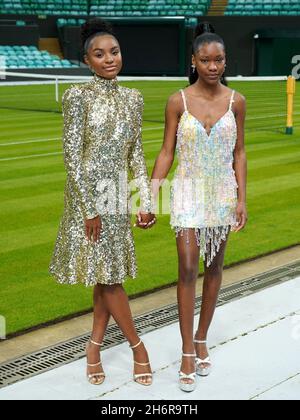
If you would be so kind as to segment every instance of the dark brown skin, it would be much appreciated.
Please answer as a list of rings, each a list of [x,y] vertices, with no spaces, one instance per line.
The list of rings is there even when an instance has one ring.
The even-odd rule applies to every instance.
[[[220,83],[220,79],[224,72],[226,61],[224,49],[221,44],[215,42],[202,45],[192,57],[192,62],[196,67],[199,77],[196,83],[186,88],[185,93],[189,112],[202,123],[208,134],[215,123],[227,112],[232,90]],[[196,282],[199,270],[199,248],[196,242],[193,229],[189,229],[189,236],[190,243],[186,245],[186,237],[179,235],[176,241],[177,247],[179,267],[178,298],[179,315],[184,353],[195,353],[202,359],[208,356],[206,344],[193,344],[193,330],[195,299]],[[152,175],[153,194],[155,198],[159,191],[158,185],[166,178],[173,164],[176,145],[176,135],[179,119],[184,111],[184,107],[181,94],[177,92],[170,97],[167,103],[165,113],[165,128],[164,141],[160,152],[156,160]],[[247,221],[246,198],[246,179],[247,167],[244,143],[244,125],[246,108],[245,99],[242,95],[236,92],[232,109],[235,115],[237,127],[237,139],[234,154],[233,167],[235,171],[238,185],[238,200],[236,208],[236,213],[238,224],[233,231],[237,232],[244,228]],[[202,306],[196,338],[200,340],[205,340],[213,317],[222,280],[224,255],[228,238],[223,241],[219,251],[209,268],[204,267],[204,277]],[[182,357],[181,370],[188,374],[195,371],[194,358]],[[186,378],[186,383],[193,382]]]
[[[98,284],[94,289],[94,317],[92,334],[91,337],[94,342],[102,343],[110,317],[111,315],[118,325],[131,346],[137,344],[139,340],[133,321],[127,296],[121,284],[111,285],[107,286]],[[119,73],[122,67],[122,58],[120,48],[117,40],[112,35],[102,35],[94,38],[85,57],[85,62],[100,76],[107,79],[114,79]],[[101,233],[101,220],[99,215],[93,219],[85,219],[86,233],[88,240],[98,241]],[[137,226],[144,229],[151,227],[155,222],[155,215],[141,212],[137,214]],[[90,343],[87,348],[87,356],[89,364],[94,364],[99,362],[99,347]],[[134,360],[141,363],[146,363],[149,361],[147,352],[143,344],[133,350]],[[143,373],[151,373],[151,366],[139,366],[134,364],[134,373],[138,374]],[[102,366],[88,367],[88,374],[103,372]],[[140,379],[146,383],[150,383],[150,378],[146,376]]]

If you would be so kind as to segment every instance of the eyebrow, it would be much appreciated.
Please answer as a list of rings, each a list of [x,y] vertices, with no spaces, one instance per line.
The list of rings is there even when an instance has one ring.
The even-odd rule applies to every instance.
[[[201,59],[208,59],[211,57],[207,56],[200,56]],[[216,58],[225,58],[221,55],[217,55],[217,56],[214,57]]]
[[[104,50],[99,48],[95,48],[91,51],[99,51],[97,50],[101,51],[105,51]],[[115,46],[110,49],[112,50],[120,48],[117,46]]]

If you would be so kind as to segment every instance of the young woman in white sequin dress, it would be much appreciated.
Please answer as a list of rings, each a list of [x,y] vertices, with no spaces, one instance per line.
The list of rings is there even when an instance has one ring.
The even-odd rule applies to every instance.
[[[119,44],[108,24],[100,19],[95,19],[82,26],[82,39],[85,60],[94,73],[93,80],[83,85],[73,85],[64,93],[63,100],[64,132],[63,145],[67,179],[65,191],[65,206],[50,266],[50,272],[61,284],[73,284],[81,282],[88,286],[94,286],[94,321],[92,335],[86,347],[88,364],[87,376],[90,383],[98,385],[102,383],[105,377],[100,358],[100,349],[110,317],[114,318],[132,348],[134,357],[134,380],[143,385],[150,385],[153,379],[146,349],[137,334],[133,321],[127,297],[122,284],[128,276],[136,278],[136,259],[131,224],[131,214],[128,200],[130,193],[127,188],[127,172],[131,172],[132,176],[137,180],[141,198],[141,209],[138,214],[137,227],[148,228],[154,224],[155,218],[151,211],[151,190],[148,178],[141,140],[141,132],[143,105],[143,99],[139,91],[119,86],[116,78],[122,67],[122,60]]]
[[[237,232],[245,226],[247,218],[246,203],[246,158],[244,144],[245,99],[242,95],[230,89],[223,82],[223,74],[225,70],[225,48],[223,40],[216,34],[210,24],[204,23],[197,27],[193,44],[192,66],[190,80],[190,86],[174,94],[169,98],[166,108],[165,138],[152,174],[153,195],[157,197],[159,186],[167,176],[174,160],[175,150],[177,150],[178,163],[171,190],[171,225],[176,233],[179,267],[178,298],[179,315],[183,346],[182,361],[179,378],[179,386],[184,391],[193,391],[196,386],[196,375],[205,376],[210,372],[211,364],[206,345],[207,333],[212,320],[222,279],[224,253],[230,230]],[[201,312],[198,326],[195,335],[193,331],[196,280],[198,276],[200,254],[204,259],[204,280]]]

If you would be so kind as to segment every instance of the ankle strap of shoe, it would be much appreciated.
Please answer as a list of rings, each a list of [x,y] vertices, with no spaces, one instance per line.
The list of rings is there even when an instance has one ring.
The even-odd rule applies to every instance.
[[[99,347],[103,345],[103,341],[102,343],[98,343],[94,341],[91,339],[90,338],[90,342],[95,345],[99,346]]]
[[[194,339],[194,343],[201,344],[206,344],[207,342],[207,340],[200,340]]]
[[[142,342],[141,338],[140,340],[136,345],[130,346],[128,346],[132,349],[133,349],[139,346]]]
[[[196,357],[197,355],[195,353],[191,354],[182,353],[182,356],[187,357]]]

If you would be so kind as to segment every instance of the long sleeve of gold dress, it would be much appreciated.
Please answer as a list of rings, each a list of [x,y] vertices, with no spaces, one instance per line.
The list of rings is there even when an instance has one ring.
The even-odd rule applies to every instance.
[[[141,210],[148,212],[152,209],[151,191],[145,161],[141,138],[143,99],[139,91],[120,86],[117,79],[107,80],[95,74],[91,81],[83,85],[73,85],[65,91],[62,101],[64,122],[63,139],[64,162],[67,175],[64,193],[64,206],[53,253],[48,270],[61,284],[74,284],[81,282],[87,286],[92,286],[98,283],[110,285],[124,282],[128,276],[135,278],[137,273],[135,249],[131,225],[131,193],[128,187],[128,173],[135,181],[140,193]],[[85,235],[85,218],[90,219],[100,215],[102,226],[99,242],[88,241]]]

